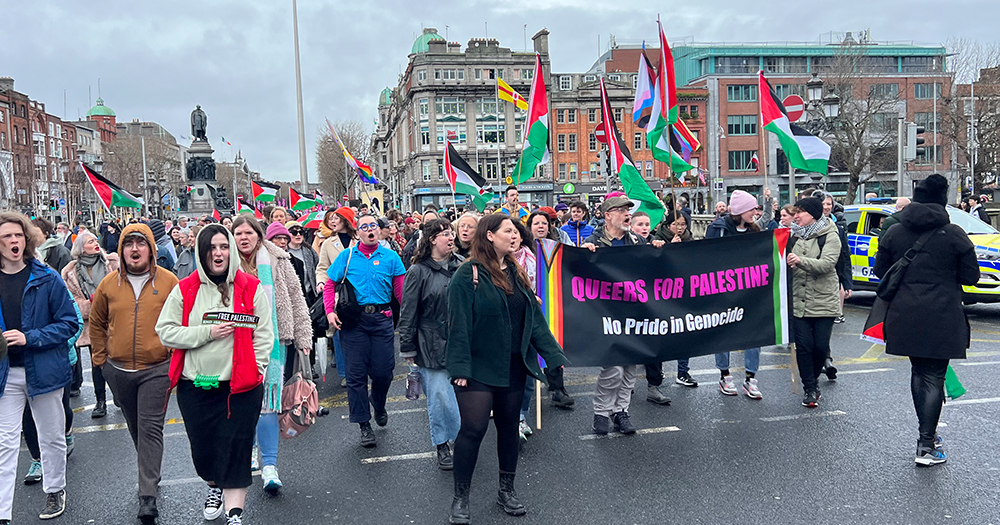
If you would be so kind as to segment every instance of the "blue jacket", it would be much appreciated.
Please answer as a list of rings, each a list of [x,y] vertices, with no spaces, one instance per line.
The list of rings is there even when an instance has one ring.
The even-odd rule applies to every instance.
[[[57,272],[33,258],[29,261],[31,271],[22,300],[21,332],[25,334],[26,341],[24,358],[28,395],[32,397],[54,391],[69,384],[73,373],[69,363],[68,342],[81,328],[81,322],[64,282]],[[5,389],[10,366],[9,358],[4,358],[0,363],[0,397]],[[6,330],[6,323],[0,312],[0,330]]]
[[[560,229],[568,234],[573,245],[578,247],[582,245],[587,238],[593,233],[594,227],[584,222],[570,221]]]

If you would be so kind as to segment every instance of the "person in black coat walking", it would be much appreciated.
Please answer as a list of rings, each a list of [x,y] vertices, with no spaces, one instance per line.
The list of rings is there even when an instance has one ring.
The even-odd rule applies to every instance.
[[[438,468],[450,471],[453,467],[453,458],[449,443],[457,438],[460,429],[461,419],[456,397],[446,366],[446,350],[448,326],[448,286],[452,276],[465,259],[453,252],[455,236],[448,220],[434,219],[422,225],[423,234],[414,252],[414,262],[407,272],[404,282],[399,326],[400,342],[400,354],[411,367],[418,367],[427,403],[432,445],[437,448]]]
[[[915,462],[929,466],[946,461],[946,455],[936,447],[938,440],[936,430],[944,398],[943,386],[949,359],[964,359],[970,343],[970,328],[962,305],[962,285],[973,285],[978,282],[980,271],[973,244],[963,229],[951,223],[946,209],[948,185],[944,177],[934,174],[920,182],[915,189],[913,202],[900,213],[898,226],[886,232],[880,241],[874,272],[880,279],[926,232],[930,235],[920,251],[914,255],[895,296],[888,305],[883,327],[887,354],[909,357],[911,362],[911,391],[919,425],[919,437]]]

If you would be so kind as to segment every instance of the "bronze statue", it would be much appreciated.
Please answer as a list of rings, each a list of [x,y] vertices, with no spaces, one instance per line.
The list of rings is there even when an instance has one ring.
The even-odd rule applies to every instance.
[[[207,116],[203,110],[201,110],[201,106],[197,105],[195,110],[191,114],[191,132],[195,141],[208,141],[206,132],[207,124]]]

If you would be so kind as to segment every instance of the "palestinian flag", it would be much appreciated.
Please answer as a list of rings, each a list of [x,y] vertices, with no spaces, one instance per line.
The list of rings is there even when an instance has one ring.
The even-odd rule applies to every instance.
[[[660,65],[653,79],[651,67],[645,67],[645,73],[652,86],[651,114],[645,124],[646,140],[654,158],[668,165],[672,173],[680,174],[695,168],[689,163],[690,153],[696,149],[690,141],[693,135],[677,116],[677,99],[672,54],[660,24]],[[639,76],[643,74],[642,68]]]
[[[217,222],[221,222],[222,217],[218,210],[218,209],[213,208],[213,211],[212,216],[215,220]]]
[[[791,166],[804,171],[827,174],[831,148],[826,142],[797,125],[790,123],[786,110],[762,71],[759,71],[759,92],[761,119],[762,128],[777,135],[781,146]]]
[[[453,192],[470,195],[478,211],[483,212],[487,203],[493,199],[494,194],[490,185],[484,178],[473,170],[455,149],[453,145],[449,142],[444,154],[444,170]]]
[[[274,201],[280,188],[278,185],[260,181],[252,181],[252,191],[254,196],[254,200],[261,201],[270,202]]]
[[[304,198],[289,185],[289,202],[292,210],[297,211],[302,211],[322,204],[313,199]]]
[[[534,174],[537,166],[548,162],[550,157],[547,95],[544,82],[540,56],[536,52],[536,65],[531,90],[529,95],[527,129],[524,138],[521,156],[512,171],[513,184],[519,184],[531,178]]]
[[[648,213],[653,229],[660,222],[666,210],[663,204],[650,188],[633,162],[626,144],[621,135],[614,120],[614,115],[608,97],[603,76],[601,82],[602,110],[602,122],[607,135],[608,153],[611,160],[611,171],[618,176],[629,199],[636,203],[637,207],[633,208],[632,212],[641,211]]]
[[[81,162],[80,164],[87,176],[92,186],[100,199],[106,210],[110,211],[110,207],[114,206],[140,209],[144,204],[143,199],[130,193],[103,177]]]
[[[252,213],[257,219],[263,219],[263,216],[261,212],[253,207],[243,199],[241,197],[238,201],[238,214],[248,213]]]
[[[192,185],[186,185],[184,189],[184,193],[189,194],[193,194],[196,188]]]
[[[314,192],[314,199],[320,203],[321,204],[325,204],[325,201],[324,196],[318,188]]]

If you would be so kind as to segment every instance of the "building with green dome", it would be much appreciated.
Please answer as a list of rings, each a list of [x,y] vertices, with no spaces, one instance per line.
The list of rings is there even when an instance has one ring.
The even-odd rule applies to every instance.
[[[99,97],[97,100],[96,105],[89,109],[86,115],[86,120],[92,123],[95,128],[100,132],[100,138],[102,142],[114,142],[117,136],[116,121],[116,116],[114,111],[109,107],[105,105],[103,99]]]
[[[444,38],[440,36],[435,28],[424,28],[422,33],[414,42],[411,49],[411,54],[427,53],[429,50],[429,44],[431,41],[438,40],[444,41]]]
[[[388,106],[392,105],[392,98],[393,92],[391,88],[387,87],[381,92],[379,99],[379,107]]]

